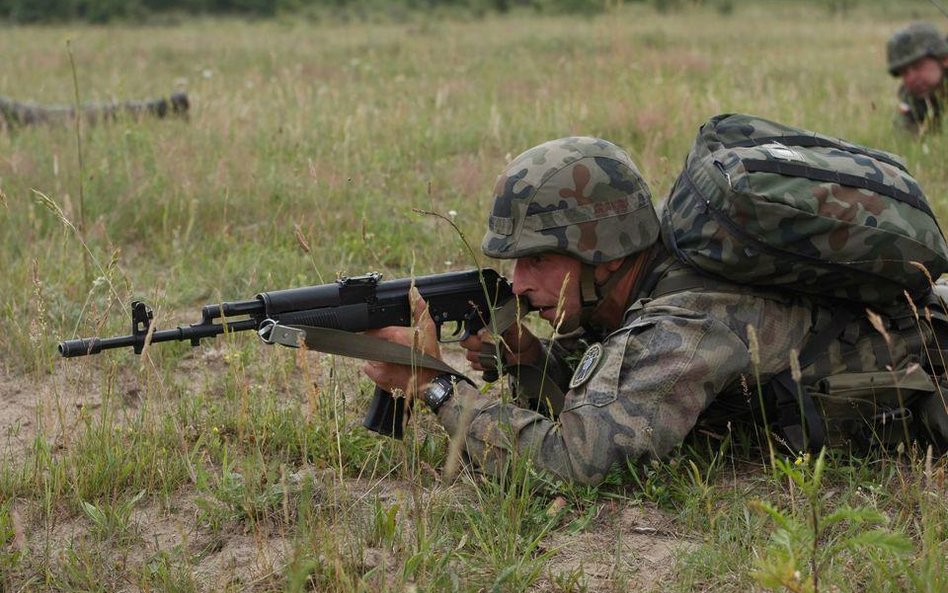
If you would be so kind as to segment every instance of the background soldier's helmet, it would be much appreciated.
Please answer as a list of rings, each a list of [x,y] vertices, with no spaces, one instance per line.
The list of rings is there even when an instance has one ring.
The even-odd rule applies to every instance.
[[[486,255],[497,258],[515,258],[549,252],[574,256],[586,263],[593,264],[616,259],[644,250],[657,241],[660,227],[651,198],[650,190],[627,153],[612,143],[593,137],[570,137],[551,141],[532,148],[515,158],[498,178],[494,190],[494,203],[482,249]]]
[[[888,41],[887,48],[888,70],[892,76],[898,76],[902,68],[921,58],[928,56],[938,58],[948,55],[948,41],[940,33],[934,24],[927,22],[914,22],[896,32]]]

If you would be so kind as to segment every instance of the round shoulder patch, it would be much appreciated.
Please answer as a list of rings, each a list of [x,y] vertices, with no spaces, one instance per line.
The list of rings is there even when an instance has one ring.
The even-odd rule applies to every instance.
[[[586,383],[591,377],[598,366],[603,354],[603,346],[599,343],[595,343],[587,349],[579,363],[569,383],[569,388],[574,389]]]

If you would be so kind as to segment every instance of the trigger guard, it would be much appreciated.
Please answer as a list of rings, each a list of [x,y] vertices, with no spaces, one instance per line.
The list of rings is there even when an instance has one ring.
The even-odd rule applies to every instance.
[[[442,324],[436,325],[436,335],[439,342],[447,344],[448,343],[457,343],[469,337],[470,333],[467,328],[466,324],[460,321],[456,321],[456,326],[447,339],[443,337],[442,329],[443,325]]]

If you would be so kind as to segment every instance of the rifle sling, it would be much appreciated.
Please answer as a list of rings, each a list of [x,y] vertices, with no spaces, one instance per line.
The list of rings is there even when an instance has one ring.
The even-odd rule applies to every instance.
[[[418,368],[427,368],[454,375],[474,385],[472,380],[443,361],[405,346],[372,336],[324,327],[285,325],[277,323],[272,327],[267,340],[291,347],[305,346],[310,349],[326,353],[361,359],[401,364]],[[506,331],[529,308],[524,301],[518,298],[513,298],[493,311],[493,326],[490,330],[498,335]],[[482,348],[481,357],[485,359],[485,352],[496,350],[492,344],[486,342]]]
[[[451,374],[470,381],[464,374],[438,359],[413,349],[408,346],[391,342],[377,337],[330,328],[307,326],[285,326],[277,324],[273,329],[270,340],[293,348],[303,345],[311,350],[353,358],[406,365],[418,368],[427,368]],[[302,344],[298,341],[302,338]]]

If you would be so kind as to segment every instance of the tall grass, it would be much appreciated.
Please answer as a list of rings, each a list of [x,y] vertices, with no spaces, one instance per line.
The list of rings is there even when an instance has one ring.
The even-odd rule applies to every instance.
[[[74,127],[12,129],[0,136],[0,181],[1,401],[12,412],[0,436],[0,584],[10,590],[413,590],[582,591],[591,585],[582,567],[559,573],[551,535],[612,532],[620,508],[651,504],[673,515],[675,536],[685,543],[675,571],[664,568],[662,584],[630,569],[620,537],[608,548],[612,572],[598,583],[618,591],[634,580],[658,590],[944,590],[946,528],[944,461],[919,455],[827,458],[817,481],[809,464],[775,466],[734,444],[681,449],[673,459],[618,476],[598,489],[580,489],[549,481],[518,460],[503,483],[466,475],[444,484],[437,472],[446,455],[446,435],[422,412],[402,443],[376,438],[359,425],[371,388],[348,360],[263,346],[250,335],[227,336],[197,348],[162,343],[142,358],[118,350],[89,359],[60,361],[54,346],[63,337],[128,333],[127,302],[144,297],[162,328],[197,321],[200,305],[377,269],[392,277],[498,264],[469,253],[451,224],[418,211],[441,213],[474,245],[482,234],[494,178],[510,157],[539,142],[575,133],[602,136],[628,148],[659,199],[669,190],[701,122],[720,112],[749,112],[903,154],[942,218],[948,213],[944,133],[919,140],[893,132],[894,82],[884,71],[884,43],[896,25],[935,10],[927,3],[874,4],[834,14],[815,4],[773,2],[716,11],[712,5],[657,13],[650,5],[622,6],[594,18],[536,16],[526,12],[465,23],[418,17],[397,25],[194,19],[176,27],[9,27],[0,38],[0,90],[18,99],[60,104],[165,95],[183,85],[193,102],[189,121],[126,121],[82,129],[83,167],[78,166]],[[829,531],[810,529],[813,508],[830,513],[846,505],[907,544],[886,554],[864,547],[821,557],[826,533],[858,534],[856,513]],[[240,544],[253,552],[229,566],[222,558]],[[820,579],[808,573],[815,541]]]

